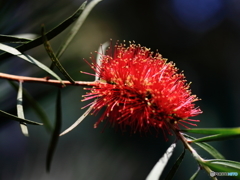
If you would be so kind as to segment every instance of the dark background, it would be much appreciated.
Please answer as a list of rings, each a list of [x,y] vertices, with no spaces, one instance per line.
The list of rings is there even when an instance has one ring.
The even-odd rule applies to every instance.
[[[110,39],[124,41],[134,41],[153,50],[158,49],[163,56],[176,63],[177,67],[184,72],[188,80],[193,82],[191,86],[192,92],[203,100],[196,103],[205,112],[194,119],[202,120],[197,126],[201,128],[214,127],[235,127],[239,126],[240,113],[239,109],[240,91],[239,75],[240,61],[240,2],[236,0],[154,0],[150,1],[136,0],[103,0],[93,10],[61,59],[64,66],[75,80],[93,80],[93,77],[79,73],[80,70],[92,72],[82,59],[90,56],[90,52],[97,50],[99,45]],[[175,138],[171,136],[166,143],[161,133],[159,137],[136,134],[132,135],[109,128],[104,129],[104,124],[94,130],[93,125],[99,117],[89,116],[75,129],[68,134],[60,138],[52,164],[51,172],[46,174],[45,167],[46,152],[51,135],[42,127],[29,125],[30,137],[26,138],[22,135],[18,123],[0,117],[0,179],[19,180],[54,180],[78,179],[97,180],[138,180],[145,179],[151,169]],[[4,2],[0,0],[0,34],[20,34],[31,33],[39,35],[41,24],[45,24],[47,31],[68,17],[82,4],[83,0],[43,0],[39,1],[11,0]],[[81,96],[86,92],[80,87],[68,87],[63,90],[62,98],[63,116],[63,130],[70,126],[85,111],[80,109],[85,103],[80,102]],[[34,96],[45,110],[53,124],[55,115],[55,103],[57,88],[46,85],[23,83],[24,87]],[[37,77],[42,77],[47,74],[17,58],[10,58],[6,60],[1,60],[0,71],[13,74]],[[1,87],[0,100],[0,109],[16,114],[16,91],[10,86],[6,80],[0,80]],[[210,143],[216,148],[228,159],[240,161],[238,140],[230,140],[226,141]],[[197,164],[188,152],[177,174],[175,179],[188,179],[197,170]],[[27,52],[32,56],[45,64],[50,66],[50,61],[43,47],[39,46]],[[33,111],[29,104],[25,102],[24,107],[26,119],[40,121]],[[181,143],[179,143],[166,169],[165,175],[183,149]],[[56,51],[67,33],[67,30],[51,41],[53,47]],[[196,148],[204,158],[212,158],[197,147]],[[199,179],[207,179],[208,175],[202,171]],[[232,179],[222,177],[221,179]]]

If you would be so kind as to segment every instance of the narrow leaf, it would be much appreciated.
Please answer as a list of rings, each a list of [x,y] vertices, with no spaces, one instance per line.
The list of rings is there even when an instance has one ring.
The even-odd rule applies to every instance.
[[[204,142],[217,141],[227,140],[229,139],[238,138],[240,137],[239,133],[238,135],[234,135],[232,134],[228,135],[222,134],[224,135],[220,134],[215,134],[217,135],[213,135],[200,138],[194,140],[191,142]]]
[[[209,135],[220,134],[224,135],[223,134],[229,135],[231,134],[235,135],[240,134],[240,127],[236,128],[199,128],[185,129],[180,131],[182,132],[186,132],[200,134],[207,134]]]
[[[57,79],[62,82],[61,78],[59,76],[46,66],[40,62],[28,55],[23,54],[16,49],[10,46],[6,45],[0,43],[0,50],[2,50],[11,54],[18,56],[18,57],[23,59],[37,66],[53,76]]]
[[[22,102],[23,104],[23,96],[22,98],[23,94],[22,87],[22,82],[19,82],[19,86],[17,98],[17,114],[19,118],[25,119],[24,114],[23,107]],[[26,123],[22,122],[20,122],[20,125],[22,132],[25,136],[29,136],[28,131],[28,129]]]
[[[73,84],[75,84],[74,80],[71,77],[63,67],[54,53],[50,44],[45,35],[44,28],[44,26],[42,26],[42,35],[45,49],[47,52],[50,58],[54,64],[65,77],[68,80]]]
[[[192,176],[189,180],[195,180],[201,169],[200,170],[200,166],[197,170]]]
[[[44,124],[36,122],[29,120],[20,118],[14,115],[8,113],[4,111],[0,110],[0,116],[4,116],[5,117],[19,122],[23,122],[29,124],[38,125],[42,125]]]
[[[62,22],[54,28],[46,33],[46,36],[49,40],[53,38],[59,34],[72,24],[81,14],[86,5],[87,1],[85,1],[73,15],[66,19],[66,20]],[[39,37],[29,42],[19,46],[15,49],[17,49],[22,52],[26,51],[42,44],[42,37]],[[1,54],[0,55],[0,60],[5,59],[11,56],[13,54],[3,53]]]
[[[108,41],[106,42],[101,45],[100,46],[98,50],[97,56],[96,59],[96,63],[97,67],[101,67],[101,62],[102,64],[101,57],[101,56],[105,54],[106,51],[108,46],[109,46],[109,42]],[[99,79],[99,77],[96,70],[95,75],[95,81],[98,81]]]
[[[83,116],[79,116],[81,117],[72,124],[72,125],[59,135],[60,136],[67,134],[69,132],[79,125],[86,117],[91,111],[96,102],[96,99],[95,102],[81,115]]]
[[[171,180],[177,171],[184,157],[185,153],[185,147],[184,150],[177,160],[174,164],[170,171],[165,179],[166,180]]]
[[[35,112],[41,120],[46,129],[50,132],[52,132],[52,127],[50,122],[45,112],[44,111],[35,99],[23,88],[22,89],[23,93],[23,97],[28,101]],[[14,82],[10,81],[7,81],[17,90],[18,87],[17,86]]]
[[[212,170],[216,172],[226,172],[227,174],[227,176],[232,176],[236,178],[240,179],[240,163],[238,162],[226,160],[218,159],[214,159],[212,160],[206,160],[204,161],[204,165],[208,166]]]
[[[24,43],[28,42],[33,40],[32,39],[28,39],[28,38],[21,37],[10,35],[4,35],[0,34],[0,42],[4,42],[7,43],[5,42],[10,43]]]
[[[166,152],[159,160],[153,168],[147,177],[146,180],[158,180],[160,177],[166,165],[172,154],[174,149],[175,149],[176,145],[175,143],[173,144],[168,148]]]
[[[207,163],[222,165],[228,167],[234,168],[240,170],[240,162],[233,161],[221,159],[214,159],[210,160],[205,160],[205,162],[209,162]]]
[[[186,134],[183,134],[185,138],[186,137],[189,141],[190,140],[200,147],[206,151],[215,158],[218,159],[225,159],[223,155],[216,150],[215,148],[210,145],[206,143],[201,142],[197,143],[194,141],[197,139]]]
[[[92,0],[86,7],[81,15],[76,21],[76,22],[71,29],[69,33],[66,37],[66,39],[60,47],[58,51],[57,52],[57,58],[60,58],[64,51],[65,51],[69,44],[72,40],[76,34],[79,30],[83,23],[87,17],[88,15],[98,2],[102,1],[100,0]],[[53,66],[52,64],[51,68]]]
[[[61,89],[59,89],[58,92],[56,102],[56,117],[54,130],[52,135],[48,150],[47,156],[46,167],[47,173],[48,171],[49,173],[51,164],[55,149],[56,148],[59,137],[60,132],[61,128],[62,119],[61,106]]]

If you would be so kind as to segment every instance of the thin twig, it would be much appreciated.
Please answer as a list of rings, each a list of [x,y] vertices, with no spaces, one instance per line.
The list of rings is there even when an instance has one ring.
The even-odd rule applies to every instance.
[[[73,84],[70,82],[66,80],[62,81],[50,79],[46,77],[42,78],[29,77],[25,76],[21,76],[8,74],[4,73],[0,73],[0,77],[1,79],[5,79],[17,81],[27,82],[38,83],[42,83],[56,86],[60,87],[64,87],[64,85],[69,86],[93,86],[97,84],[95,83],[101,83],[98,81],[75,81],[75,84]]]

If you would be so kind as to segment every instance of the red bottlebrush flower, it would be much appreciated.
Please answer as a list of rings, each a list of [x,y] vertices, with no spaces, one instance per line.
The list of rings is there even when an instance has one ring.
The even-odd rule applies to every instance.
[[[100,57],[101,65],[94,63],[90,64],[91,68],[96,72],[96,76],[100,78],[100,81],[97,81],[95,86],[86,89],[91,91],[85,95],[84,94],[85,100],[95,99],[95,101],[86,106],[92,106],[92,114],[96,114],[100,109],[105,108],[104,112],[100,119],[96,122],[94,126],[97,127],[99,123],[106,119],[112,124],[115,124],[124,129],[129,126],[133,132],[139,131],[142,132],[148,132],[150,127],[154,127],[157,131],[160,129],[166,130],[170,133],[170,129],[179,129],[179,124],[187,128],[183,123],[187,123],[191,125],[196,125],[187,121],[199,121],[190,119],[188,119],[203,112],[192,103],[199,99],[194,95],[192,95],[183,73],[178,73],[178,70],[172,62],[167,62],[167,59],[162,58],[161,54],[152,52],[147,48],[130,42],[129,48],[122,44],[115,44],[113,55],[110,51]]]

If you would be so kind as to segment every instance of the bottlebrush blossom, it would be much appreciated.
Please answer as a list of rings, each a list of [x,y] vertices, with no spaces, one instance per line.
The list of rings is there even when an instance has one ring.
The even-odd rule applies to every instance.
[[[162,58],[161,54],[152,52],[147,48],[130,42],[130,44],[127,48],[125,44],[116,44],[112,52],[111,48],[106,53],[106,55],[101,55],[101,65],[94,63],[88,63],[95,72],[97,77],[100,79],[93,87],[84,89],[91,91],[84,95],[84,101],[88,100],[95,99],[93,102],[87,105],[92,107],[91,113],[96,115],[99,110],[104,109],[104,112],[99,120],[95,123],[94,127],[98,126],[100,122],[106,120],[111,124],[116,125],[122,129],[130,127],[132,132],[148,132],[153,127],[158,131],[159,129],[166,130],[171,134],[171,129],[179,129],[179,124],[187,128],[188,127],[182,123],[185,123],[196,126],[197,125],[188,121],[199,121],[190,119],[188,118],[202,113],[200,109],[193,104],[199,99],[196,96],[192,95],[183,73],[179,73],[173,62],[167,62],[167,59]]]

